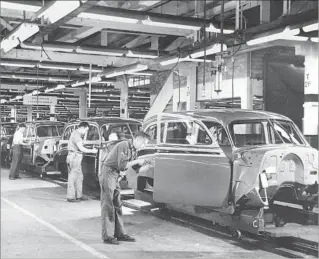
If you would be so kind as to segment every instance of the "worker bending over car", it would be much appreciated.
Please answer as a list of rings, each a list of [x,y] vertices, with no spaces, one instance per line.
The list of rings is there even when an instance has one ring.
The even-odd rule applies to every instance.
[[[126,234],[124,229],[124,225],[122,217],[122,205],[120,193],[119,179],[127,168],[136,165],[142,165],[145,163],[144,159],[135,160],[137,156],[137,152],[145,147],[149,140],[149,136],[143,132],[137,132],[132,140],[124,140],[114,146],[104,161],[99,176],[99,181],[101,189],[101,207],[102,239],[104,243],[113,244],[119,244],[119,241],[124,241],[135,242],[135,239]]]

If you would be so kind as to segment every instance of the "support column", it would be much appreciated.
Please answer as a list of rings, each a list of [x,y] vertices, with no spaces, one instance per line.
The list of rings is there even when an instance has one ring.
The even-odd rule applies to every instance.
[[[305,55],[305,66],[304,89],[304,109],[303,128],[302,130],[309,143],[314,147],[318,149],[318,94],[318,44],[312,43],[303,45],[301,48],[296,49],[296,55]]]
[[[190,84],[190,104],[189,106],[190,110],[194,110],[199,109],[197,102],[196,104],[197,91],[196,93],[197,87],[196,88],[197,80],[197,65],[195,65],[190,68],[189,82]]]
[[[126,75],[123,75],[124,83],[121,88],[120,101],[120,117],[123,118],[127,118],[129,117],[128,110],[128,84]]]
[[[251,53],[250,51],[247,55],[247,69],[246,88],[244,84],[242,87],[243,87],[243,91],[241,93],[241,109],[247,109],[252,110],[253,108],[253,92],[251,80]]]
[[[50,107],[50,121],[56,121],[55,112],[55,107],[56,106],[52,105]]]
[[[86,89],[82,89],[78,92],[79,94],[79,117],[80,119],[84,119],[87,118],[87,93]]]
[[[270,6],[271,8],[270,0],[263,0],[265,1],[261,1],[260,8],[260,24],[266,23],[270,22]]]
[[[12,107],[11,108],[11,117],[10,122],[16,122],[17,117],[16,114],[17,116],[16,111],[16,107],[14,106]]]
[[[27,121],[30,121],[31,123],[32,119],[32,105],[27,105]]]

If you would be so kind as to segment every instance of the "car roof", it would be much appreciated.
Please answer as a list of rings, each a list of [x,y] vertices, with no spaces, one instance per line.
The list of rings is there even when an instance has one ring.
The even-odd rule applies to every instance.
[[[19,123],[13,122],[2,122],[1,121],[0,126],[15,126]]]
[[[226,125],[234,121],[243,120],[249,120],[272,119],[285,120],[292,121],[288,117],[275,113],[264,111],[256,110],[236,109],[230,108],[232,109],[208,109],[189,111],[181,112],[177,112],[167,113],[173,115],[167,118],[171,118],[180,115],[190,116],[196,119],[202,120],[203,119],[212,119],[214,118]],[[144,121],[147,123],[151,122],[156,121],[157,114]]]
[[[100,126],[105,124],[120,123],[140,124],[141,124],[141,122],[135,119],[128,118],[112,117],[89,117],[91,118],[81,119],[72,120],[67,124],[79,123],[83,121],[90,122],[94,122],[100,125]]]
[[[56,121],[44,120],[36,120],[38,121],[28,122],[23,123],[27,125],[33,124],[31,125],[65,125],[65,123],[60,121]]]

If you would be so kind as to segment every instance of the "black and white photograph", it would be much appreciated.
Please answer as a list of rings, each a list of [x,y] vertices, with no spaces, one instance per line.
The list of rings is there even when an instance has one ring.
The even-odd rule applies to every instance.
[[[318,0],[29,0],[0,0],[0,89],[1,255],[2,259],[45,258],[165,259],[254,258],[318,258],[319,230],[318,226],[319,138],[318,114],[319,88]]]

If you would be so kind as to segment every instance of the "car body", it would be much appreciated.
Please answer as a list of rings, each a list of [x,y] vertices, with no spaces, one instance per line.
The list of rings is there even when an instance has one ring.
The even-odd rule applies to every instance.
[[[234,109],[212,109],[155,115],[143,122],[143,130],[151,136],[151,142],[138,154],[139,158],[145,158],[149,163],[141,168],[137,174],[131,167],[127,172],[127,177],[130,187],[134,189],[136,198],[153,203],[165,204],[175,208],[233,228],[258,233],[263,232],[265,220],[263,213],[271,208],[277,198],[284,202],[286,196],[281,194],[286,193],[291,198],[290,202],[302,204],[301,193],[313,185],[317,186],[318,176],[318,151],[310,146],[296,125],[288,118],[278,114],[262,111]],[[313,205],[318,198],[307,195],[307,203],[311,197]],[[299,197],[294,199],[292,194],[297,192]]]
[[[24,133],[24,142],[30,144],[30,145],[23,146],[22,167],[27,170],[31,170],[41,175],[50,174],[59,174],[52,165],[53,159],[55,154],[57,150],[58,143],[61,138],[61,133],[63,130],[65,123],[57,121],[44,121],[40,121],[26,122],[26,129]]]
[[[83,154],[82,169],[84,177],[84,187],[94,190],[99,188],[98,179],[97,177],[101,169],[101,163],[105,158],[114,144],[115,144],[124,139],[131,139],[136,132],[140,130],[142,126],[141,122],[134,119],[127,119],[112,117],[92,117],[84,120],[75,120],[70,122],[65,126],[55,159],[59,171],[64,179],[68,179],[68,174],[66,162],[66,158],[68,153],[67,146],[72,131],[76,129],[81,121],[85,121],[89,123],[89,129],[86,135],[83,137],[84,141],[84,146],[88,148],[98,148],[98,154]],[[112,139],[113,134],[117,132],[117,139]],[[122,182],[122,186],[124,187],[124,182]]]
[[[0,129],[1,152],[1,163],[2,165],[7,167],[10,166],[11,160],[11,149],[13,137],[14,134],[17,126],[17,123],[9,122],[1,122]]]

